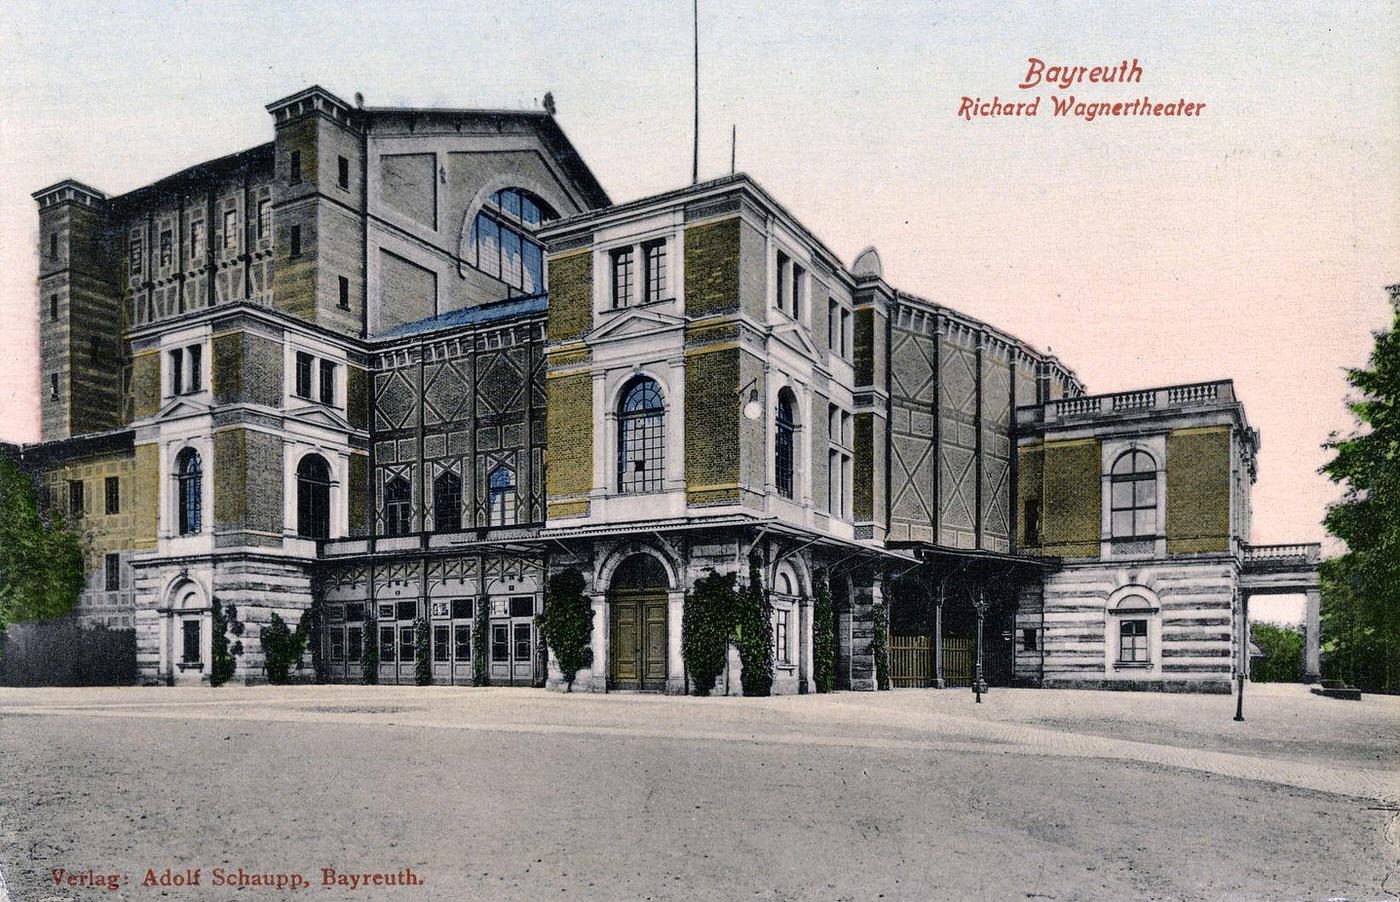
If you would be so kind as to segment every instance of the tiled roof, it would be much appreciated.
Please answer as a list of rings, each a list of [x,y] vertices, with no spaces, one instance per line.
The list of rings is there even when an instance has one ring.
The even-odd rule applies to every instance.
[[[518,297],[479,306],[463,308],[394,327],[374,335],[371,340],[377,341],[396,338],[460,326],[487,323],[519,316],[543,312],[548,305],[545,293]]]

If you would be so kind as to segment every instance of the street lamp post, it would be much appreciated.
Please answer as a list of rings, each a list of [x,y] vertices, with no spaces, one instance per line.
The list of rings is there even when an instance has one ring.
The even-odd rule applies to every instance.
[[[976,636],[975,669],[973,685],[976,703],[982,703],[982,695],[987,688],[983,675],[984,658],[983,649],[984,620],[987,604],[984,587],[978,586],[973,602],[976,613]]]

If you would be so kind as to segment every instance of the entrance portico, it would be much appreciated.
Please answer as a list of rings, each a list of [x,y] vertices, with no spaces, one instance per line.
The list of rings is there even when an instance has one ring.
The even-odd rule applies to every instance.
[[[1320,557],[1320,543],[1300,543],[1273,545],[1244,545],[1240,582],[1240,590],[1243,597],[1247,647],[1248,602],[1251,597],[1257,595],[1304,594],[1305,598],[1302,673],[1304,683],[1317,682],[1321,678],[1320,655],[1320,585],[1317,568]]]

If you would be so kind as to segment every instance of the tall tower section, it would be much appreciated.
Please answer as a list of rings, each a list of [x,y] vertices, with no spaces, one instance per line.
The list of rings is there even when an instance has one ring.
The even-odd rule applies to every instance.
[[[38,279],[41,374],[41,436],[44,441],[117,428],[124,422],[122,381],[128,358],[125,336],[127,325],[121,296],[115,285],[116,245],[112,214],[106,194],[73,180],[65,180],[32,194],[39,208],[39,270]]]
[[[365,321],[365,182],[364,141],[358,111],[323,89],[313,87],[268,105],[275,124],[275,180],[272,194],[275,243],[273,306],[319,326],[350,335],[363,336]]]

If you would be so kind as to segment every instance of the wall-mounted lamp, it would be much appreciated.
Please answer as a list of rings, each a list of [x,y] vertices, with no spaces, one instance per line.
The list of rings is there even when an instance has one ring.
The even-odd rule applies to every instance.
[[[736,396],[743,397],[746,390],[748,391],[748,396],[742,407],[743,415],[750,420],[760,420],[763,416],[764,411],[757,387],[757,378],[755,377],[737,391]]]

